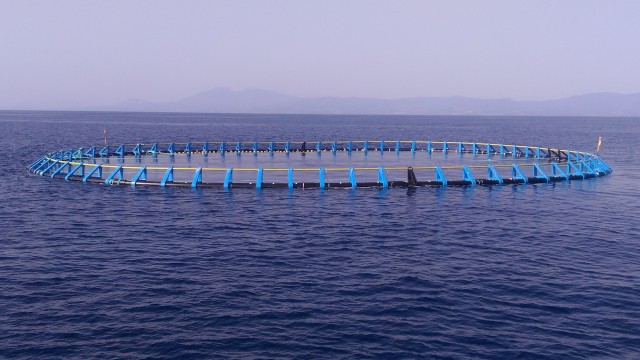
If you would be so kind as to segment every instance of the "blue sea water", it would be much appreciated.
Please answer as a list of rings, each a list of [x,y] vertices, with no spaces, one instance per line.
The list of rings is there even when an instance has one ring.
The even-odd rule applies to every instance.
[[[0,358],[264,358],[386,358],[573,359],[640,358],[640,213],[638,183],[640,118],[477,117],[252,115],[57,112],[0,112]],[[602,156],[615,172],[604,178],[555,184],[506,186],[502,187],[332,190],[236,189],[229,192],[217,189],[116,187],[70,182],[31,175],[25,168],[46,151],[101,144],[105,127],[112,142],[201,141],[416,139],[510,143],[594,151],[598,136],[603,136]]]

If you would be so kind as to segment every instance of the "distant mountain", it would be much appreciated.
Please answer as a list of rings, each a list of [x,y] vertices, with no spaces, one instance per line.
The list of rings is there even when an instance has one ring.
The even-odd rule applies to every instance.
[[[134,99],[114,106],[102,108],[99,110],[130,111],[237,113],[271,113],[294,114],[310,113],[317,114],[370,114],[374,115],[403,114],[430,115],[532,115],[555,116],[640,116],[640,94],[595,93],[555,100],[543,101],[517,101],[509,99],[484,99],[464,97],[424,97],[388,99],[348,97],[298,97],[261,89],[250,89],[235,91],[225,88],[214,88],[174,102],[155,103]]]

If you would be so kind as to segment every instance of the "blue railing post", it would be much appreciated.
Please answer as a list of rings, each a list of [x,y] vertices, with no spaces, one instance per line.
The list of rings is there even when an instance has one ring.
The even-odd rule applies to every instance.
[[[198,183],[202,183],[202,167],[198,167],[194,173],[194,176],[191,185],[192,188],[196,188]]]
[[[400,141],[396,141],[395,148],[396,154],[399,154],[400,150]]]
[[[352,188],[355,189],[357,188],[357,182],[356,180],[355,171],[353,167],[349,168],[349,178]]]
[[[172,168],[171,166],[167,168],[167,170],[164,175],[162,180],[161,181],[160,186],[165,187],[167,182],[173,182],[174,178],[173,173],[173,166]]]
[[[502,178],[494,167],[494,166],[490,164],[488,165],[487,166],[488,172],[488,176],[489,180],[493,180],[498,182],[499,185],[503,185],[504,182]]]
[[[256,188],[258,189],[262,189],[263,179],[263,168],[258,168],[257,172],[256,183]]]
[[[538,163],[534,163],[533,166],[533,177],[535,178],[546,179],[544,180],[548,183],[550,179],[549,178],[544,172],[541,168]]]
[[[523,171],[519,168],[517,164],[513,164],[512,167],[512,178],[517,179],[521,179],[524,184],[528,183],[528,179],[527,176],[524,175]]]
[[[412,141],[411,145],[411,149],[412,155],[415,155],[416,149],[416,141]]]
[[[233,168],[228,168],[226,172],[223,187],[226,189],[228,189],[232,183],[233,182],[232,178],[233,172]]]
[[[39,165],[42,161],[46,159],[46,156],[41,156],[40,158],[31,164],[27,169],[31,171],[35,166]]]
[[[293,170],[293,168],[288,168],[288,187],[289,189],[293,189],[294,187]]]
[[[154,143],[148,151],[147,149],[147,153],[149,154],[156,155],[158,151],[158,143]]]
[[[105,185],[110,185],[112,182],[116,175],[118,175],[118,180],[122,180],[123,178],[123,167],[124,166],[120,165],[105,179]]]
[[[472,186],[476,186],[476,181],[471,172],[471,171],[467,165],[464,165],[463,170],[463,180],[470,182],[471,187]]]
[[[352,141],[348,141],[347,145],[347,149],[348,155],[351,155],[352,153]]]
[[[60,165],[56,170],[51,173],[51,178],[55,177],[55,176],[63,170],[65,166],[67,166],[70,162],[71,161],[66,161],[65,163]]]
[[[569,175],[572,175],[581,176],[583,180],[584,179],[586,178],[585,174],[573,163],[569,162],[567,164],[567,173],[568,171]]]
[[[368,154],[368,140],[365,140],[363,145],[364,155],[367,156]]]
[[[226,152],[226,147],[225,142],[221,142],[220,144],[219,151],[221,155],[221,156],[225,156]]]
[[[84,173],[84,163],[82,162],[78,164],[72,169],[71,169],[65,177],[65,180],[69,180],[70,177],[73,176],[78,169],[82,168],[83,170],[82,172]]]
[[[95,158],[96,147],[94,146],[90,148],[84,153],[84,156],[93,158],[94,156]]]
[[[382,184],[383,188],[387,189],[388,187],[388,182],[384,168],[381,166],[379,167],[378,168],[378,183]]]
[[[447,187],[447,181],[445,176],[440,166],[436,166],[435,171],[436,177],[436,181],[440,182],[442,187]]]
[[[557,163],[553,162],[552,165],[552,175],[555,176],[560,176],[565,178],[565,180],[569,180],[569,178],[567,174],[561,169]]]
[[[135,187],[137,182],[140,180],[146,181],[147,177],[147,173],[146,166],[142,166],[134,177],[131,182],[131,186],[134,187]]]
[[[320,189],[325,189],[326,186],[325,181],[325,177],[326,171],[324,168],[320,168],[319,171],[319,183]]]
[[[43,176],[46,172],[50,171],[53,167],[61,161],[62,160],[55,160],[40,173],[40,176]]]
[[[100,151],[99,153],[101,157],[109,157],[110,153],[109,152],[109,146],[104,146]]]
[[[98,179],[101,179],[102,177],[102,164],[97,164],[99,165],[95,166],[89,171],[87,173],[83,178],[81,182],[86,183],[91,176],[95,173],[97,172],[98,174]]]

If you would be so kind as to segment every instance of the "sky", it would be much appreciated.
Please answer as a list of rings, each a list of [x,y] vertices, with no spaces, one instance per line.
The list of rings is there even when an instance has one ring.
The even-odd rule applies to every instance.
[[[226,87],[234,90],[261,88],[298,96],[323,96],[395,98],[429,96],[463,96],[483,98],[510,98],[518,100],[547,100],[595,92],[640,93],[640,1],[593,0],[467,0],[388,0],[237,0],[221,1],[109,0],[0,0],[0,109],[23,108],[56,108],[68,106],[100,106],[119,103],[134,98],[157,102],[177,100],[211,88]]]

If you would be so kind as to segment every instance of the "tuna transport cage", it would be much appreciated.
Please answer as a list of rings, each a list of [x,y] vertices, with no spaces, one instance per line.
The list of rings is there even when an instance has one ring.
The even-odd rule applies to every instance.
[[[470,142],[426,141],[364,141],[268,142],[199,142],[107,145],[51,152],[30,164],[29,171],[37,175],[87,183],[100,183],[108,185],[208,187],[229,189],[234,188],[315,188],[320,189],[337,188],[438,186],[436,187],[547,183],[597,178],[610,174],[613,170],[597,155],[579,151],[528,146]]]

